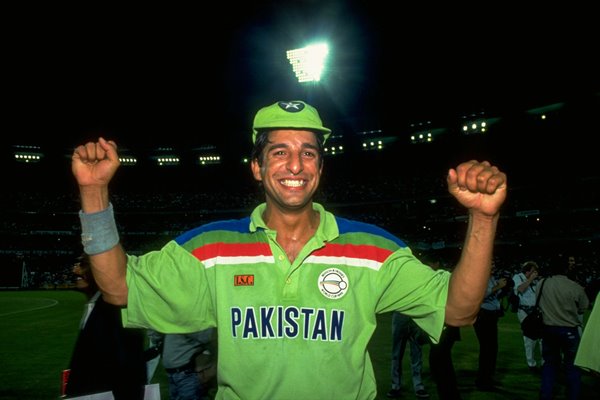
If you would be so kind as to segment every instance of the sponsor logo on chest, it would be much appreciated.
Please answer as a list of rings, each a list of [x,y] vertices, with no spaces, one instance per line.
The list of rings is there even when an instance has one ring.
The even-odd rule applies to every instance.
[[[234,278],[234,286],[254,286],[254,275],[235,275]]]

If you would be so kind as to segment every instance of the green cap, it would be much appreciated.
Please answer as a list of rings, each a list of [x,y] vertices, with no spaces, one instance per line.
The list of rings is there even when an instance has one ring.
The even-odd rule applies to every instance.
[[[258,131],[264,129],[285,128],[302,129],[318,131],[323,133],[325,141],[329,136],[332,130],[324,127],[317,110],[312,106],[302,101],[279,101],[269,106],[261,108],[257,113],[254,119],[252,141],[255,142]]]

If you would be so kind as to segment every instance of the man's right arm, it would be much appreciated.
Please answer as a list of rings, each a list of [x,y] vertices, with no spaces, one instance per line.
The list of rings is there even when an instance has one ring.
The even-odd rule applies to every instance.
[[[118,242],[118,235],[115,227],[114,232],[108,229],[108,235],[115,239],[117,243],[109,248],[101,242],[106,238],[107,230],[100,232],[96,230],[98,223],[92,223],[88,226],[84,226],[83,220],[93,215],[101,216],[101,222],[114,225],[114,220],[111,212],[107,212],[109,207],[109,196],[108,185],[120,164],[115,143],[101,138],[96,142],[89,142],[76,148],[73,153],[72,160],[72,172],[79,186],[81,201],[82,217],[82,239],[85,245],[96,245],[85,248],[87,253],[91,247],[95,250],[89,253],[94,277],[106,302],[117,305],[125,305],[127,301],[126,269],[127,257],[122,247]],[[107,243],[113,243],[109,239]]]
[[[530,278],[527,278],[519,285],[517,289],[520,294],[524,293],[529,287],[530,286],[537,275],[532,273],[529,277]]]

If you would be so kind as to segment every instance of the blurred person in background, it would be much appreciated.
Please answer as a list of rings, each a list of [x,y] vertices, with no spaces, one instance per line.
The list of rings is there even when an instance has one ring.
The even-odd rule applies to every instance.
[[[387,394],[387,398],[397,398],[401,396],[402,378],[402,365],[405,348],[407,343],[410,345],[410,355],[411,373],[414,393],[417,398],[429,398],[429,394],[425,389],[421,375],[422,373],[422,345],[429,342],[426,335],[411,318],[398,312],[393,312],[392,319],[392,348],[391,371],[391,389]]]
[[[482,391],[493,391],[497,390],[494,378],[496,367],[498,352],[498,320],[503,314],[503,312],[499,298],[502,290],[507,284],[507,279],[503,277],[497,279],[493,274],[496,269],[492,261],[492,274],[489,279],[485,295],[476,320],[473,326],[479,343],[479,357],[477,377],[475,383],[477,388]]]
[[[169,400],[201,400],[207,398],[207,378],[201,375],[206,369],[198,370],[197,360],[203,355],[205,360],[214,361],[214,350],[211,344],[214,338],[214,327],[202,331],[184,334],[163,334],[153,331],[148,332],[152,341],[159,350],[162,360],[162,364],[168,377],[169,387]]]
[[[461,396],[458,387],[457,379],[452,357],[452,348],[456,342],[461,340],[460,327],[445,324],[438,343],[431,343],[429,355],[429,361],[430,371],[433,379],[436,384],[437,393],[440,400],[461,400]],[[442,259],[434,253],[427,253],[421,258],[424,263],[436,270],[444,269]]]
[[[567,277],[569,265],[562,255],[557,255],[550,264],[550,276],[541,280],[536,286],[536,294],[539,298],[539,305],[542,311],[544,324],[542,340],[542,354],[544,363],[542,369],[542,381],[540,395],[540,399],[548,400],[553,398],[555,385],[559,371],[564,370],[566,374],[567,396],[568,400],[574,400],[579,398],[581,390],[581,370],[573,364],[579,346],[582,315],[589,306],[588,298],[582,286]],[[544,283],[542,293],[538,292]]]
[[[522,323],[526,316],[532,312],[536,304],[535,282],[538,276],[539,270],[537,263],[533,261],[526,261],[521,268],[521,272],[513,276],[514,286],[513,290],[519,299],[519,303],[517,315],[520,324]],[[540,355],[541,353],[541,339],[532,339],[523,335],[524,346],[527,365],[531,371],[537,372],[539,369],[535,357],[535,350],[536,344],[540,344]]]
[[[106,303],[103,299],[92,274],[88,256],[84,253],[73,266],[73,273],[77,276],[76,283],[77,289],[85,293],[88,298],[80,324],[80,330],[71,359],[64,394],[68,397],[88,395],[111,391],[116,400],[143,400],[146,381],[146,369],[144,356],[145,334],[143,330],[123,327],[121,317],[121,307]]]

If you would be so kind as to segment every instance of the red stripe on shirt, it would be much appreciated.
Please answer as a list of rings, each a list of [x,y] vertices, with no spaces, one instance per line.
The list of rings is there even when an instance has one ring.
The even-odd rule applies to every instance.
[[[227,243],[220,242],[216,243],[208,244],[193,250],[192,254],[200,260],[205,260],[213,258],[217,256],[232,257],[247,256],[272,255],[270,247],[268,243]]]
[[[370,245],[337,244],[331,244],[331,243],[311,254],[315,256],[322,256],[345,257],[367,259],[383,263],[392,252],[392,251],[382,248]]]

